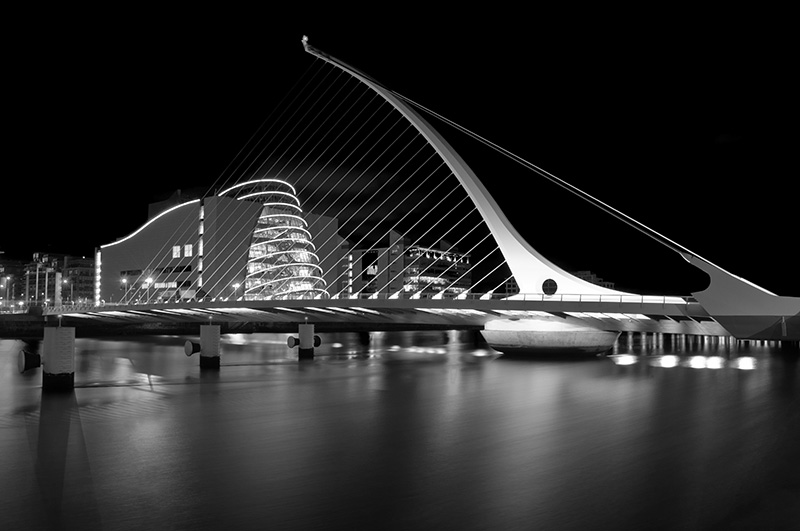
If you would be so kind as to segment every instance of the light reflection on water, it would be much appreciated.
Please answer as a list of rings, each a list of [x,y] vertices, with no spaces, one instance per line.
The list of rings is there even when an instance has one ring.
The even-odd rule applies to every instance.
[[[732,338],[650,335],[628,334],[621,337],[607,357],[617,365],[624,366],[636,364],[667,369],[682,367],[713,370],[722,369],[755,370],[759,362],[757,354],[786,352],[790,353],[796,351],[796,347],[784,346],[780,342],[754,341],[737,342]]]
[[[638,363],[647,364],[654,367],[668,368],[681,367],[688,367],[696,369],[721,369],[727,367],[743,370],[754,370],[758,360],[752,356],[741,356],[728,360],[718,355],[700,355],[696,354],[684,357],[680,357],[674,354],[643,356],[638,356],[634,354],[612,354],[608,356],[616,365],[632,365]]]
[[[15,365],[20,342],[0,340],[0,524],[15,522],[23,529],[52,528],[67,520],[86,529],[192,528],[299,529],[783,529],[782,522],[796,513],[800,401],[796,354],[771,346],[624,336],[607,357],[534,360],[502,357],[466,333],[325,334],[312,362],[298,362],[296,350],[287,348],[287,333],[224,336],[220,371],[200,371],[197,358],[184,356],[182,336],[132,340],[77,340],[76,345],[76,390],[64,395],[41,394],[41,368],[20,375]]]

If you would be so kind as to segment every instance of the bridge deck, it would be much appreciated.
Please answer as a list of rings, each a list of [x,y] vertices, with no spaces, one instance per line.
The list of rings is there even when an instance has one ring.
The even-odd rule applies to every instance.
[[[67,306],[46,308],[36,323],[40,327],[48,323],[75,327],[79,335],[151,334],[196,334],[201,324],[220,324],[223,332],[296,332],[299,322],[313,323],[318,331],[343,331],[405,329],[482,329],[487,321],[498,319],[549,319],[578,320],[606,330],[714,335],[729,335],[726,331],[710,317],[698,303],[676,297],[643,297],[636,300],[588,300],[577,298],[522,298],[516,299],[336,299],[314,300],[195,302],[149,305],[113,305],[78,307]],[[0,317],[0,336],[15,337],[13,333]]]

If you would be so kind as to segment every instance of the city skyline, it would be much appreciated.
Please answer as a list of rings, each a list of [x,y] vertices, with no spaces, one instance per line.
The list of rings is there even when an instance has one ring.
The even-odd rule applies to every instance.
[[[31,183],[23,180],[7,185],[13,219],[26,220],[0,241],[5,258],[29,258],[32,252],[83,254],[130,233],[147,219],[147,205],[183,188],[212,186],[312,60],[302,49],[300,38],[306,33],[312,45],[353,65],[397,92],[441,114],[591,194],[731,272],[782,295],[798,295],[798,281],[791,278],[792,205],[789,149],[797,135],[789,126],[795,111],[789,102],[780,53],[762,54],[769,47],[742,36],[687,32],[678,44],[664,32],[628,32],[598,40],[599,32],[565,34],[571,46],[558,45],[549,31],[536,36],[496,30],[468,33],[419,31],[412,40],[404,32],[365,30],[355,33],[297,25],[295,29],[201,45],[185,50],[160,38],[143,49],[113,38],[119,57],[104,73],[88,60],[70,66],[54,58],[55,65],[73,74],[76,84],[43,109],[59,137],[52,147],[62,168],[60,179],[47,179],[37,194],[24,193]],[[663,252],[599,210],[577,204],[575,198],[514,164],[459,149],[460,139],[452,140],[512,222],[539,252],[570,269],[589,269],[623,287],[635,269],[658,270]],[[664,250],[661,278],[675,270],[692,277],[675,253]],[[583,253],[567,249],[562,235],[584,231]],[[29,223],[40,218],[58,221],[57,228],[44,232]],[[527,198],[524,189],[534,185],[541,188]],[[693,278],[685,291],[701,289]],[[79,135],[70,128],[83,121]],[[453,131],[439,129],[450,140]]]

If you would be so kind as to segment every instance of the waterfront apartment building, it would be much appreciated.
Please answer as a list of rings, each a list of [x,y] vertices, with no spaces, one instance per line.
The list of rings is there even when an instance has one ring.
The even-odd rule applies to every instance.
[[[607,288],[611,289],[615,289],[615,282],[607,281],[590,271],[586,270],[582,270],[571,273],[575,276],[581,279],[596,285]]]
[[[347,274],[340,276],[336,285],[340,297],[373,295],[389,297],[409,298],[413,296],[426,297],[439,296],[455,297],[468,291],[471,287],[470,256],[460,252],[449,244],[443,241],[433,248],[410,244],[408,239],[391,230],[381,245],[373,245],[368,248],[354,249],[349,252],[346,268]]]
[[[22,301],[22,295],[24,292],[24,286],[22,282],[24,278],[25,262],[21,260],[10,259],[2,256],[0,251],[0,312],[7,312],[12,311],[17,304]]]
[[[34,253],[32,261],[25,263],[20,274],[20,278],[15,287],[19,289],[19,294],[17,298],[25,304],[42,305],[54,305],[88,303],[93,302],[94,286],[94,260],[86,257],[54,253]]]
[[[611,289],[615,289],[615,282],[607,281],[588,270],[572,271],[569,273],[583,280],[599,286]],[[512,278],[505,282],[504,290],[506,295],[511,296],[519,293],[519,288],[515,280]]]
[[[95,262],[93,258],[86,257],[66,256],[62,270],[61,282],[59,283],[62,304],[84,304],[93,302],[94,289],[95,277],[94,279],[95,267]]]

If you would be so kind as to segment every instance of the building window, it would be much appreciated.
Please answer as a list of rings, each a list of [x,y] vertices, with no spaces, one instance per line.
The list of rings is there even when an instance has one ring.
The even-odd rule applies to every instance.
[[[184,256],[187,257],[191,257],[192,255],[192,245],[190,244],[186,244],[184,247]]]
[[[180,258],[180,246],[173,246],[172,251],[172,257],[175,258]]]

